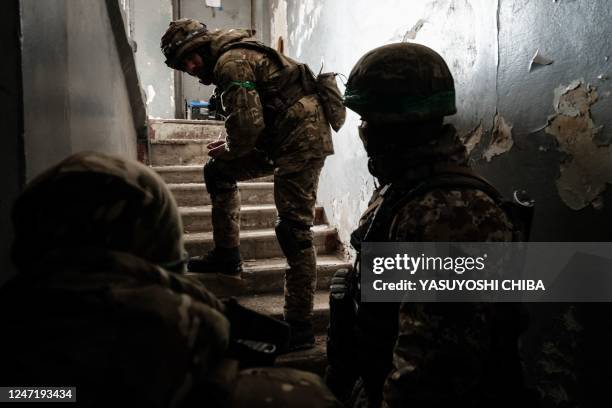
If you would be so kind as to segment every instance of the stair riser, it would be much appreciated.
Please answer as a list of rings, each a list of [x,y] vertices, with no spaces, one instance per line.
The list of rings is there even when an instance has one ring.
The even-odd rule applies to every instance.
[[[242,230],[267,229],[274,228],[278,211],[274,209],[267,209],[257,210],[241,211],[240,224]],[[212,231],[211,211],[204,212],[192,213],[182,215],[183,224],[185,232],[201,232]],[[317,208],[315,212],[315,225],[323,224],[323,212],[322,208]]]
[[[265,271],[247,272],[243,273],[242,280],[238,280],[220,277],[216,274],[196,274],[195,276],[205,284],[207,288],[219,297],[236,297],[256,294],[277,293],[282,293],[284,288],[284,269],[274,269]],[[328,290],[334,273],[339,269],[351,267],[347,264],[342,264],[338,265],[318,265],[317,270],[317,290]]]
[[[203,167],[199,167],[195,169],[183,170],[163,171],[159,171],[158,173],[166,183],[203,183]],[[273,181],[273,176],[267,176],[261,178],[250,180],[248,181],[265,182],[269,182]]]
[[[184,143],[166,143],[160,144],[156,143],[152,143],[150,152],[151,164],[155,166],[186,165],[204,164],[208,158],[207,154],[208,150],[205,143],[182,142]]]
[[[176,171],[170,171],[158,172],[158,173],[166,183],[203,183],[203,167],[199,167],[195,169]]]
[[[220,135],[225,138],[226,133],[223,124],[218,125],[204,124],[184,124],[156,122],[150,124],[149,136],[151,140],[182,139],[191,139],[214,140],[218,139]]]
[[[241,240],[240,245],[241,254],[244,259],[257,259],[277,257],[283,256],[281,249],[275,236],[264,236],[266,237],[247,238]],[[328,254],[335,251],[337,246],[337,242],[333,232],[315,233],[314,244],[319,254]],[[203,240],[191,240],[185,243],[186,249],[191,256],[204,254],[214,247],[212,240]]]
[[[179,206],[191,207],[196,206],[211,205],[210,197],[203,184],[201,187],[195,188],[172,188],[171,190]],[[269,187],[256,189],[243,189],[239,188],[241,196],[241,203],[244,205],[251,204],[255,205],[260,204],[274,204],[274,197],[272,184]]]

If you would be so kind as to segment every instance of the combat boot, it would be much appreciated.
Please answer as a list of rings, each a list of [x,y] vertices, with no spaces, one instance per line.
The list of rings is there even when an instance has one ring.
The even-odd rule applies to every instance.
[[[203,256],[193,257],[189,259],[188,266],[188,271],[199,273],[220,273],[232,277],[240,278],[241,273],[243,272],[242,261],[239,249],[239,246],[234,248],[215,248]]]
[[[289,351],[293,351],[309,349],[315,347],[315,338],[311,321],[308,320],[304,321],[291,321],[286,321],[290,326],[291,333],[290,331]]]

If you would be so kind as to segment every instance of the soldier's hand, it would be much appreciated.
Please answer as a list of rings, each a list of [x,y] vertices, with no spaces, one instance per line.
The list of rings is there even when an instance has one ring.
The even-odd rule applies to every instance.
[[[215,148],[224,144],[225,144],[225,140],[219,140],[212,142],[208,144],[207,144],[206,148],[209,150],[211,150]]]
[[[226,148],[226,144],[225,142],[209,150],[208,155],[212,158],[217,158],[225,152],[227,151]]]

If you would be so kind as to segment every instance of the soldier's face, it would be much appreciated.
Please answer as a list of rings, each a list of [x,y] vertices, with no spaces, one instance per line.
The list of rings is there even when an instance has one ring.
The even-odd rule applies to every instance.
[[[204,62],[201,56],[197,52],[192,52],[186,56],[183,60],[183,65],[184,71],[193,76],[197,76],[198,72],[203,68]]]
[[[196,52],[192,52],[186,56],[183,60],[183,70],[189,74],[189,75],[198,77],[203,84],[208,85],[212,84],[212,77],[210,67],[200,53]]]

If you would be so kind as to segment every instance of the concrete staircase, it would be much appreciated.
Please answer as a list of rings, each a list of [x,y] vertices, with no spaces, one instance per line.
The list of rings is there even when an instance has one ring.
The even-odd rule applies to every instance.
[[[202,167],[207,158],[206,144],[225,135],[222,121],[151,120],[149,133],[150,147],[149,155],[152,166],[168,184],[179,206],[184,225],[186,247],[190,254],[201,255],[213,247],[210,200],[203,182]],[[191,274],[199,279],[219,297],[235,296],[241,304],[278,318],[282,318],[283,304],[283,277],[286,263],[275,236],[274,225],[276,214],[273,197],[272,177],[268,177],[238,184],[242,202],[241,215],[241,250],[245,263],[245,271],[241,280],[234,279],[214,274]],[[317,207],[314,229],[318,268],[317,292],[315,297],[314,326],[318,342],[314,349],[282,355],[277,361],[278,365],[299,368],[322,374],[325,363],[325,335],[329,317],[328,302],[328,291],[330,280],[336,270],[350,266],[342,254],[336,231],[327,224],[323,208]]]

